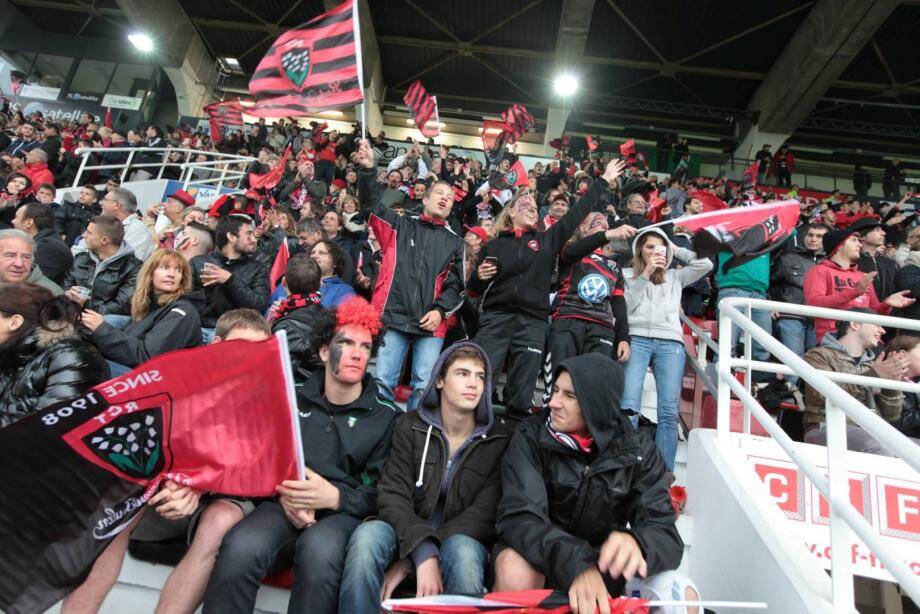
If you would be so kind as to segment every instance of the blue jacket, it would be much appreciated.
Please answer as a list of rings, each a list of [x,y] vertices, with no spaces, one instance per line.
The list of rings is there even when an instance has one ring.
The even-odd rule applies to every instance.
[[[355,294],[354,289],[338,277],[328,277],[323,279],[320,289],[321,301],[322,306],[328,309],[335,307],[347,298]]]

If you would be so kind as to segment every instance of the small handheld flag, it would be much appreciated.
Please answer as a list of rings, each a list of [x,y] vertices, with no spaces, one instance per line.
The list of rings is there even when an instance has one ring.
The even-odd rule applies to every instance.
[[[432,138],[438,136],[440,132],[437,102],[435,97],[429,95],[420,81],[415,81],[408,89],[403,100],[412,113],[416,128],[427,138]],[[433,115],[435,120],[429,123]]]

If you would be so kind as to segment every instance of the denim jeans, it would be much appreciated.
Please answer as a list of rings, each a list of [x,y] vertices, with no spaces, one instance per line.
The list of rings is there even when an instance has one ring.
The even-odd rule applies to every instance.
[[[718,298],[721,303],[721,299],[732,297],[740,297],[760,299],[765,299],[766,297],[764,293],[738,288],[726,288],[719,290]],[[772,335],[772,318],[769,312],[757,309],[752,309],[751,315],[752,321],[769,334]],[[770,357],[770,353],[757,342],[752,339],[752,359],[759,361],[767,361]],[[732,353],[737,347],[742,331],[737,325],[733,324],[731,345]],[[744,315],[745,311],[743,308],[738,310]]]
[[[290,613],[336,613],[338,596],[346,549],[350,535],[361,520],[345,514],[335,513],[321,517],[316,524],[302,530],[296,529],[287,519],[279,503],[271,501],[261,504],[227,533],[223,540],[205,593],[203,609],[204,614],[224,614],[228,612],[253,612],[261,580],[268,574],[283,570],[293,565],[293,580],[288,607]]]
[[[380,592],[385,571],[396,558],[398,546],[396,535],[392,526],[378,519],[362,523],[352,534],[348,546],[339,599],[339,611],[351,614],[377,614],[380,610]],[[484,570],[488,555],[485,547],[478,541],[468,536],[456,534],[444,540],[440,547],[438,556],[445,594],[482,594],[484,590]]]
[[[117,328],[122,329],[130,323],[131,317],[127,315],[111,314],[107,314],[103,316],[105,322]]]
[[[416,410],[443,345],[443,338],[431,336],[412,335],[388,329],[383,336],[383,343],[378,352],[376,367],[377,379],[382,385],[381,392],[385,398],[393,399],[408,349],[412,345],[412,370],[410,382],[412,393],[406,406],[409,411]]]
[[[642,396],[646,372],[650,364],[655,378],[657,398],[657,419],[656,444],[664,459],[669,470],[673,470],[676,454],[678,435],[678,402],[682,384],[686,354],[683,343],[677,341],[637,336],[631,336],[630,357],[625,366],[625,382],[621,405],[622,409],[640,413]]]
[[[780,341],[799,356],[803,357],[805,352],[812,348],[816,345],[814,326],[813,322],[788,318],[782,318],[777,321],[777,325]],[[787,381],[794,385],[798,382],[798,376],[792,375],[785,376]]]

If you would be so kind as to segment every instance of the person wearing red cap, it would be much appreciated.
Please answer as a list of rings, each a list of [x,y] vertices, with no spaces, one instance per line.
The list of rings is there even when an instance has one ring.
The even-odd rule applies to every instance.
[[[196,203],[195,197],[183,190],[178,190],[165,198],[165,202],[149,206],[145,214],[144,221],[159,249],[174,249],[176,235],[183,227],[183,214],[187,207],[193,207]],[[165,227],[159,222],[161,214],[167,221]]]
[[[814,266],[806,275],[803,286],[806,304],[814,306],[845,310],[856,308],[867,308],[883,315],[889,314],[892,308],[906,307],[914,303],[915,299],[908,296],[909,290],[894,293],[880,301],[873,285],[876,272],[862,273],[857,269],[861,251],[861,241],[858,233],[850,230],[833,230],[825,234],[822,240],[827,259]],[[834,328],[836,320],[820,318],[815,318],[816,341],[820,343],[826,333]]]

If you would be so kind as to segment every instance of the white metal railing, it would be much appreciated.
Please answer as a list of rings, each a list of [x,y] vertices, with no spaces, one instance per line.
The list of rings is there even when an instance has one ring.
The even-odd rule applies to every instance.
[[[817,370],[755,323],[750,316],[753,309],[807,317],[871,323],[893,328],[920,331],[920,321],[740,297],[722,299],[719,304],[717,437],[724,442],[730,438],[730,404],[733,391],[741,401],[744,411],[743,431],[749,434],[751,413],[804,473],[829,503],[829,518],[831,546],[832,592],[834,612],[852,611],[854,602],[852,563],[848,552],[853,532],[865,543],[915,602],[920,603],[920,580],[891,548],[876,535],[869,523],[850,502],[848,481],[846,423],[849,418],[916,471],[920,472],[920,448],[871,410],[840,388],[835,382],[846,383],[920,393],[920,384]],[[751,393],[751,378],[753,371],[796,374],[826,398],[827,476],[799,451],[795,444]],[[744,336],[744,358],[731,357],[732,325],[737,325]],[[750,359],[752,344],[755,340],[783,364],[767,363]],[[732,368],[743,368],[746,373],[744,385],[732,376]],[[711,337],[693,324],[690,328],[702,339]],[[714,341],[707,339],[699,345],[713,347]]]
[[[85,172],[104,170],[118,170],[123,183],[128,177],[128,171],[143,170],[150,174],[152,178],[161,179],[165,169],[171,167],[180,169],[179,181],[183,181],[183,189],[188,189],[189,185],[208,186],[220,189],[225,183],[242,180],[246,173],[246,167],[256,159],[252,157],[175,147],[146,148],[142,147],[105,147],[101,148],[79,148],[75,153],[83,156],[72,187],[77,187],[83,183],[82,177]],[[127,159],[123,162],[115,164],[88,164],[93,154],[100,155],[127,152]],[[133,162],[136,156],[144,156],[154,154],[163,156],[155,162]],[[181,161],[169,161],[169,155],[174,152],[179,153],[183,156]],[[201,154],[208,156],[208,160],[199,162],[194,159]],[[194,177],[196,172],[207,172],[207,177]]]

